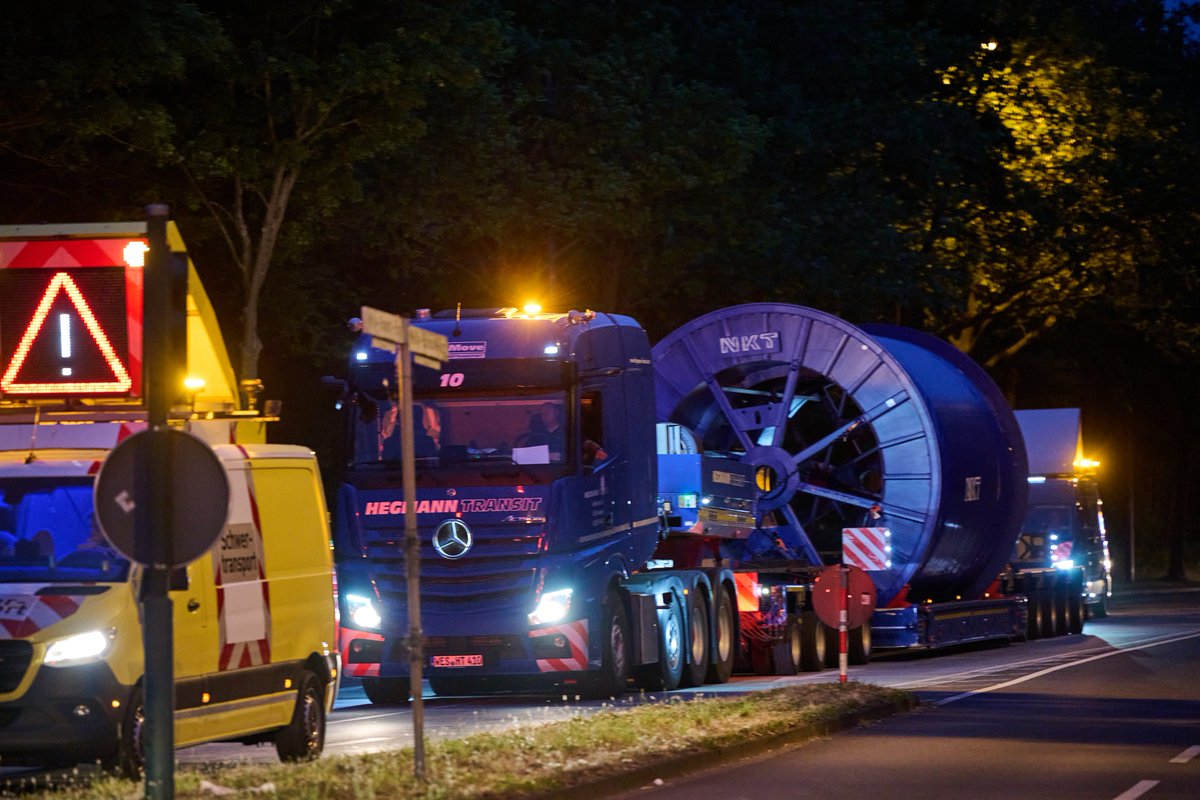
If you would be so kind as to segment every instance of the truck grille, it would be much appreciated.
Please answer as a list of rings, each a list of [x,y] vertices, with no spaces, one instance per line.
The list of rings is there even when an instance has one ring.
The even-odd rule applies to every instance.
[[[529,605],[533,593],[540,536],[519,531],[496,530],[479,527],[473,530],[473,547],[461,558],[452,560],[441,557],[433,548],[427,533],[422,533],[420,576],[422,611],[430,613],[460,611],[466,606],[478,605],[492,611]],[[406,600],[406,587],[402,529],[369,531],[368,559],[380,568],[374,576],[384,604],[403,606]]]
[[[11,692],[17,688],[29,668],[32,657],[33,646],[29,641],[5,639],[0,641],[0,693],[6,693]]]

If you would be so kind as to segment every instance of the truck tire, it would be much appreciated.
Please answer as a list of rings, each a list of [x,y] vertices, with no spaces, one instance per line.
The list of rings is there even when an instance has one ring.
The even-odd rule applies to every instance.
[[[1055,635],[1061,636],[1070,633],[1071,582],[1069,573],[1058,574],[1054,583],[1054,603],[1053,601]]]
[[[1069,589],[1068,622],[1068,632],[1072,634],[1081,634],[1083,631],[1085,614],[1083,597],[1078,587],[1071,585]]]
[[[872,649],[872,640],[870,622],[866,622],[849,632],[848,651],[848,662],[852,665],[865,665],[869,663]]]
[[[826,627],[817,617],[814,611],[804,611],[801,616],[799,624],[802,641],[800,667],[803,671],[810,672],[820,671],[824,666],[827,647]]]
[[[680,682],[681,687],[695,687],[703,685],[710,658],[710,643],[708,605],[698,591],[692,590],[687,597],[687,646],[688,660],[684,667]]]
[[[709,666],[705,676],[706,683],[723,684],[729,680],[733,672],[736,653],[737,635],[735,611],[733,601],[726,587],[720,586],[716,594],[716,600],[712,648]]]
[[[675,598],[663,611],[659,629],[659,662],[638,666],[636,673],[636,681],[638,686],[648,691],[670,691],[679,687],[684,669],[684,626],[679,601]]]
[[[1042,613],[1042,605],[1039,598],[1035,595],[1027,595],[1026,610],[1027,614],[1025,639],[1031,641],[1041,639],[1043,626]]]
[[[364,691],[371,703],[378,705],[407,705],[410,701],[410,682],[408,678],[374,678],[362,678],[362,684]]]
[[[600,672],[585,683],[585,691],[593,699],[611,697],[615,698],[624,692],[630,673],[630,629],[624,604],[617,591],[609,590],[602,604],[602,621],[598,632],[601,637],[602,664]]]
[[[291,721],[276,733],[275,746],[280,759],[285,762],[301,762],[314,760],[319,757],[323,749],[326,727],[326,722],[323,687],[315,675],[307,670],[301,673],[297,698]]]
[[[1053,638],[1057,633],[1053,583],[1052,585],[1040,587],[1038,594],[1038,601],[1040,606],[1041,622],[1041,638]]]
[[[782,640],[772,645],[770,652],[773,665],[773,673],[777,675],[795,675],[801,667],[805,653],[805,645],[803,624],[793,616],[788,616]]]
[[[836,628],[828,626],[823,626],[825,631],[825,651],[824,666],[827,668],[835,668],[839,667],[840,652],[840,631]]]

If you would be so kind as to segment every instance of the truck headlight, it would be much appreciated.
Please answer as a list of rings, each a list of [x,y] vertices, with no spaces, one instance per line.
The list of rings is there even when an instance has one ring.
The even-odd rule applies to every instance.
[[[558,622],[566,618],[570,610],[573,591],[570,587],[543,594],[536,608],[529,616],[530,625],[540,625]]]
[[[355,625],[361,628],[377,630],[381,628],[382,619],[371,598],[363,595],[347,594],[345,598],[349,620]]]
[[[72,666],[90,663],[101,660],[110,648],[111,637],[99,629],[63,638],[50,643],[43,658],[43,665],[54,667]]]
[[[1054,563],[1055,567],[1062,570],[1069,570],[1074,568],[1075,564],[1073,559],[1060,559]]]

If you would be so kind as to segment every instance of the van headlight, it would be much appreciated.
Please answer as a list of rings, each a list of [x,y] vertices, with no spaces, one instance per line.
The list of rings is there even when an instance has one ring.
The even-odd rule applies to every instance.
[[[382,619],[372,599],[364,595],[352,594],[346,594],[345,599],[349,619],[356,627],[372,630],[377,630],[381,628]]]
[[[54,667],[75,666],[100,661],[108,652],[112,639],[108,634],[98,629],[60,639],[50,643],[43,658],[43,665]]]
[[[543,625],[561,621],[566,618],[570,610],[573,591],[570,587],[543,594],[536,608],[529,616],[530,625]]]

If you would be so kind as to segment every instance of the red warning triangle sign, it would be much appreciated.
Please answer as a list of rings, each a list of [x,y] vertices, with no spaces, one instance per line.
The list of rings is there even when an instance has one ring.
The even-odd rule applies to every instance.
[[[132,381],[124,365],[116,353],[106,333],[100,325],[87,301],[70,275],[65,272],[57,272],[50,281],[15,351],[7,369],[0,379],[0,393],[32,395],[58,394],[125,393],[131,389]],[[35,341],[41,332],[51,308],[61,291],[65,292],[100,352],[112,376],[113,380],[87,381],[40,382],[24,383],[18,381],[18,376]]]

